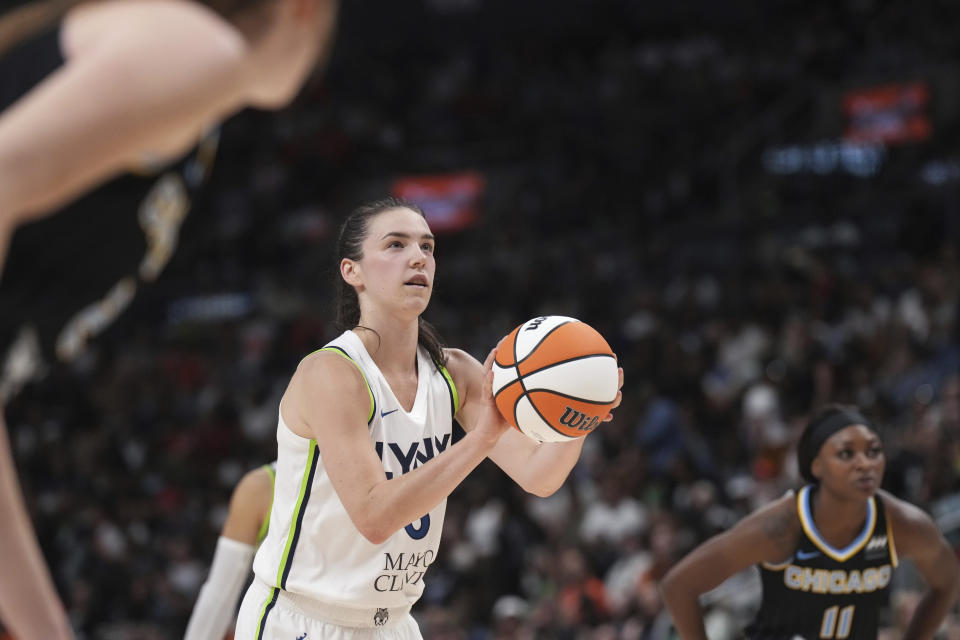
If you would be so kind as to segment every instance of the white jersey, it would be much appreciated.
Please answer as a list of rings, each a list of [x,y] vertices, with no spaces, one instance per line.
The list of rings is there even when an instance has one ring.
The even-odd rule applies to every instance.
[[[278,459],[270,528],[257,553],[253,568],[258,579],[273,588],[274,599],[283,591],[301,599],[346,608],[409,608],[423,593],[425,571],[436,557],[444,518],[446,499],[417,521],[394,533],[387,541],[376,546],[358,533],[331,483],[315,440],[299,437],[286,426],[281,415],[277,431]],[[349,330],[323,348],[350,359],[361,370],[370,392],[369,437],[388,478],[413,470],[452,445],[452,422],[459,402],[453,382],[446,370],[438,371],[424,350],[418,349],[418,386],[413,409],[408,413],[400,405],[385,378],[355,333]]]

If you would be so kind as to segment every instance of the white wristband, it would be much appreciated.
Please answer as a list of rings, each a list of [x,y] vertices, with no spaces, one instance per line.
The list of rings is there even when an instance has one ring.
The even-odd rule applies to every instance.
[[[209,575],[200,592],[186,629],[184,640],[223,640],[237,614],[237,606],[241,590],[249,574],[255,550],[251,545],[221,536],[218,540]]]

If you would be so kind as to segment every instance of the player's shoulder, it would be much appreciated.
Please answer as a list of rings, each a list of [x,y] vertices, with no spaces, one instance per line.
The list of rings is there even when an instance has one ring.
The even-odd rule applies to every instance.
[[[787,525],[795,523],[798,528],[800,524],[797,506],[797,495],[795,491],[789,490],[779,497],[763,505],[754,511],[752,515],[761,520],[776,521]]]
[[[886,491],[881,490],[877,494],[877,500],[882,501],[889,527],[893,534],[900,555],[908,557],[923,553],[933,545],[937,545],[941,539],[941,534],[936,524],[927,512],[915,505],[893,495]]]
[[[759,563],[780,563],[792,556],[800,536],[800,527],[791,496],[785,496],[767,503],[753,511],[728,529],[718,534],[703,545],[704,551],[701,559],[711,562],[725,563],[735,572],[740,568]]]
[[[478,366],[479,362],[472,356],[464,350],[457,348],[445,347],[443,351],[446,361],[445,366],[451,373],[464,369]]]
[[[314,380],[338,385],[342,383],[348,384],[357,380],[363,381],[365,376],[359,363],[345,352],[339,349],[324,347],[309,354],[301,360],[294,375],[295,378]]]
[[[274,484],[274,478],[266,466],[260,466],[246,472],[238,483],[233,494],[241,496],[255,494],[272,493]]]
[[[322,404],[346,400],[373,400],[373,390],[368,379],[368,373],[363,370],[361,364],[339,349],[323,348],[312,353],[302,359],[293,375],[284,400],[287,405],[292,399],[298,407],[304,408]]]
[[[191,54],[202,56],[201,60],[212,59],[227,64],[244,59],[247,44],[237,28],[227,20],[202,3],[189,0],[104,0],[96,3],[82,3],[68,12],[64,20],[63,42],[68,57],[77,57],[110,44],[118,46],[148,48],[167,47],[188,48]]]
[[[799,492],[790,488],[778,497],[770,501],[758,509],[758,511],[767,511],[779,513],[786,513],[798,517],[797,504]]]
[[[280,402],[281,418],[293,432],[306,437],[312,424],[318,427],[328,423],[336,427],[338,420],[323,422],[317,420],[322,413],[328,417],[331,411],[346,412],[357,418],[362,418],[367,421],[375,403],[375,388],[368,384],[366,374],[360,369],[360,365],[343,352],[335,349],[321,349],[310,354],[302,359],[293,373]],[[339,421],[350,425],[351,416]]]
[[[463,392],[468,391],[472,384],[472,381],[482,375],[483,365],[475,358],[464,350],[457,348],[444,348],[445,363],[445,367],[455,385]]]
[[[891,523],[899,527],[908,528],[915,526],[923,526],[932,522],[930,516],[921,508],[905,500],[899,498],[885,490],[879,490],[876,495],[876,499],[882,503],[888,519]]]
[[[792,491],[788,491],[780,497],[773,500],[756,509],[739,523],[739,529],[755,533],[775,544],[778,549],[792,549],[798,538],[801,526],[796,504],[796,494]]]

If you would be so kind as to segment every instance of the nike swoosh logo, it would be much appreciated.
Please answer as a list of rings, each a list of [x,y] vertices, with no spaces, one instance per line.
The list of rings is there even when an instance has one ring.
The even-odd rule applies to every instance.
[[[802,561],[811,559],[820,555],[820,551],[807,552],[799,551],[799,549],[796,553],[796,559]]]
[[[398,409],[396,409],[386,412],[381,412],[381,417],[385,417],[389,415],[398,411]]]

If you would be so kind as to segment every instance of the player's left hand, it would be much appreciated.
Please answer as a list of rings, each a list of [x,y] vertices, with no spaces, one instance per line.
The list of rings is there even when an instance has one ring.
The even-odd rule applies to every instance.
[[[615,400],[609,413],[603,418],[602,422],[610,422],[613,418],[613,410],[617,408],[622,402],[622,392],[621,390],[624,383],[624,372],[622,367],[618,367],[618,389]],[[615,359],[616,355],[614,355]]]

